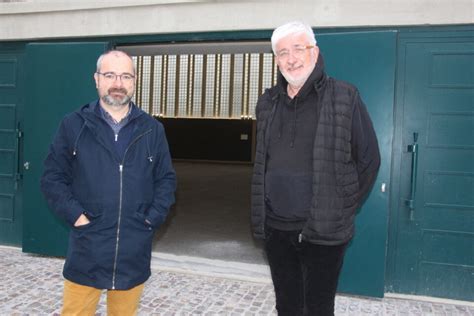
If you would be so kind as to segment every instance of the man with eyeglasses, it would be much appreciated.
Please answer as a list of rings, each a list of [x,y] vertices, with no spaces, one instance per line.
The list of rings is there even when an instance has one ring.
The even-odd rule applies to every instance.
[[[354,221],[356,212],[375,180],[380,163],[380,156],[376,137],[370,118],[356,88],[352,85],[327,76],[324,69],[324,62],[311,27],[301,22],[292,22],[283,25],[274,30],[271,40],[272,46],[279,72],[277,85],[267,90],[259,99],[256,107],[257,127],[257,144],[252,185],[252,226],[255,237],[263,239],[276,295],[276,308],[279,315],[334,315],[334,304],[338,280],[347,246],[354,234]]]
[[[136,315],[145,281],[149,278],[152,243],[154,232],[164,221],[174,200],[176,177],[171,161],[167,142],[162,124],[141,110],[131,101],[135,90],[135,70],[133,61],[126,53],[114,50],[105,53],[99,57],[94,77],[99,98],[65,117],[62,122],[50,147],[41,181],[41,188],[51,209],[70,226],[69,246],[63,272],[65,279],[62,315],[94,315],[102,290],[107,290],[107,315]]]

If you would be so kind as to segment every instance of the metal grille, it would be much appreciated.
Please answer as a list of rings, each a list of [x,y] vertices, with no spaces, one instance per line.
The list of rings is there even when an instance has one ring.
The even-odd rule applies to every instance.
[[[245,53],[243,54],[206,54],[139,56],[133,57],[137,70],[135,102],[144,110],[155,116],[171,117],[218,118],[231,118],[235,119],[255,117],[255,108],[258,97],[262,94],[265,89],[275,84],[277,71],[272,53]]]

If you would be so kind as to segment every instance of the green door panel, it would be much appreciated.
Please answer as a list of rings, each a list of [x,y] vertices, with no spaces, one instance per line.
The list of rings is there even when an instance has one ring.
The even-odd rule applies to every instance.
[[[356,233],[347,251],[339,285],[338,291],[362,295],[383,297],[385,282],[385,277],[388,210],[389,203],[388,192],[381,192],[382,185],[390,182],[394,95],[396,51],[396,39],[397,33],[393,31],[381,32],[358,32],[327,34],[316,35],[321,52],[324,58],[328,75],[354,84],[358,89],[372,119],[377,136],[381,154],[381,165],[377,179],[373,188],[356,218]]]
[[[21,132],[22,85],[21,87],[23,55],[23,50],[14,51],[0,47],[0,244],[21,246],[22,226],[21,197],[22,188],[20,172]]]
[[[29,44],[26,49],[27,65],[27,83],[28,97],[26,101],[26,110],[24,140],[24,161],[30,166],[24,172],[24,194],[27,198],[24,203],[23,251],[28,252],[58,256],[62,256],[66,253],[68,234],[68,229],[48,208],[39,188],[39,183],[43,168],[43,163],[53,136],[61,120],[64,115],[97,98],[93,77],[98,56],[107,49],[107,43],[79,43],[47,43]]]
[[[394,158],[394,170],[399,187],[395,193],[391,204],[394,212],[390,253],[391,263],[389,282],[391,291],[405,293],[474,301],[474,31],[440,38],[401,37],[399,49],[400,57],[398,87],[396,146],[397,154]],[[417,168],[412,168],[413,153],[406,148],[414,142],[414,133],[418,133]],[[406,200],[412,200],[413,209],[407,206]]]

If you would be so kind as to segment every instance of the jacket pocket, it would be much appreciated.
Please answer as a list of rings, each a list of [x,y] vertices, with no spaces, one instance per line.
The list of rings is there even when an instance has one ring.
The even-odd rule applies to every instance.
[[[65,268],[65,272],[67,271],[68,275],[75,275],[78,279],[85,278],[91,280],[98,280],[103,272],[106,265],[110,262],[113,255],[113,245],[109,236],[116,232],[115,227],[104,227],[104,215],[101,213],[96,213],[88,210],[86,215],[89,219],[91,223],[81,226],[72,228],[70,234],[70,239],[67,258]]]
[[[152,230],[153,228],[153,226],[152,225],[144,214],[140,213],[136,212],[138,213],[135,213],[135,218],[142,227],[144,229],[148,230]]]
[[[136,212],[134,213],[133,220],[136,222],[137,226],[135,226],[139,229],[148,230],[146,231],[152,230],[155,228],[152,224],[150,219],[149,221],[148,216],[148,211],[150,207],[150,203],[137,203]]]
[[[339,196],[344,198],[351,197],[357,194],[359,190],[359,186],[358,175],[355,163],[351,162],[352,163],[346,163],[336,168],[336,190]]]
[[[89,222],[89,223],[84,225],[78,226],[73,226],[73,230],[75,230],[79,232],[89,230],[100,222],[101,222],[103,213],[102,207],[98,204],[92,203],[85,203],[87,204],[83,204],[84,209],[84,213],[83,214],[88,218]]]

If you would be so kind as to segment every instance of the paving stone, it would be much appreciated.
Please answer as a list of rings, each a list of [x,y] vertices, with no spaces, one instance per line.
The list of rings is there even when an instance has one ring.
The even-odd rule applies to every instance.
[[[186,315],[259,315],[272,316],[276,315],[274,293],[272,284],[246,281],[186,273],[180,273],[154,269],[150,278],[146,283],[139,310],[139,316],[158,315],[163,316]],[[33,315],[59,315],[61,310],[63,285],[62,269],[63,259],[22,253],[18,248],[0,247],[0,315],[28,316]],[[382,299],[360,297],[344,295],[338,295],[336,299],[335,312],[336,316],[368,315],[405,315],[409,316],[428,315],[450,315],[474,316],[474,307],[470,305],[454,305],[388,298]],[[106,316],[106,295],[103,294],[98,304],[96,316]]]

